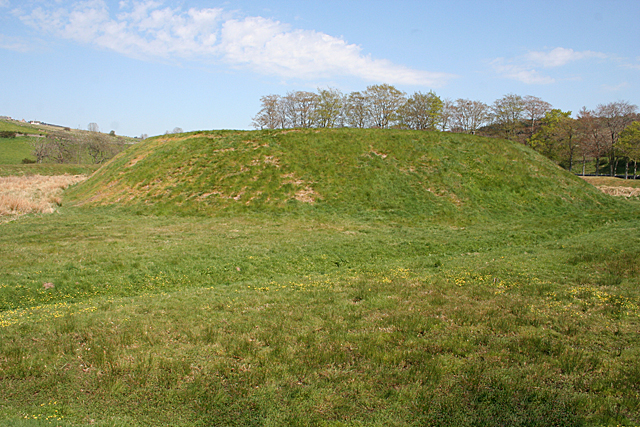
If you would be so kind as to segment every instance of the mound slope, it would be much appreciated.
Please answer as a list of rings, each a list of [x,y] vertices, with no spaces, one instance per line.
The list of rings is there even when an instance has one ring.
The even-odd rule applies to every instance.
[[[332,129],[327,130],[243,131],[213,131],[154,137],[132,147],[110,161],[85,182],[69,191],[68,195],[79,205],[118,205],[134,206],[159,213],[163,211],[213,214],[222,212],[315,210],[353,214],[368,213],[426,217],[438,220],[458,220],[532,212],[551,213],[590,209],[615,202],[591,186],[529,149],[509,141],[457,134],[371,129]]]

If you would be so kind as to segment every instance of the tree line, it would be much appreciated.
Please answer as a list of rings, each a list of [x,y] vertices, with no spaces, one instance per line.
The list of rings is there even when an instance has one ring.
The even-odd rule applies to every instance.
[[[260,97],[261,108],[252,121],[253,127],[259,129],[318,128],[352,127],[357,128],[388,128],[443,131],[501,137],[520,142],[535,149],[571,171],[577,162],[581,162],[583,175],[589,162],[594,162],[596,174],[600,174],[603,167],[607,167],[610,175],[616,174],[620,164],[625,164],[625,175],[629,176],[629,166],[633,164],[633,175],[637,176],[637,163],[640,159],[640,119],[637,106],[624,101],[598,105],[593,111],[584,107],[574,119],[571,112],[553,108],[551,104],[537,97],[508,94],[490,104],[468,99],[442,99],[431,90],[427,93],[417,92],[410,96],[389,84],[370,85],[365,90],[345,94],[334,88],[320,89],[316,92],[292,91],[283,96],[275,94]]]

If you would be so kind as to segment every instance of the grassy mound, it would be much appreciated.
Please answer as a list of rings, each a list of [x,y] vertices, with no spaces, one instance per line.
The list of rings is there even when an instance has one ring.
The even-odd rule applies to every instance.
[[[155,137],[130,148],[101,169],[89,180],[68,193],[70,198],[83,205],[117,204],[134,206],[157,213],[206,213],[257,211],[262,212],[313,211],[344,214],[386,215],[427,218],[444,222],[530,212],[555,214],[560,211],[590,209],[612,201],[581,180],[564,171],[533,151],[508,141],[456,134],[387,130],[338,129],[332,130],[256,131],[214,131]]]

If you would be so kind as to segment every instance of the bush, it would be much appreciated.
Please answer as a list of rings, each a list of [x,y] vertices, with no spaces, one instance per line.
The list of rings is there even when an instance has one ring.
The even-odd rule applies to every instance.
[[[0,131],[0,138],[15,138],[17,134],[17,132],[11,131]]]
[[[36,163],[36,160],[31,159],[27,158],[23,158],[25,159],[22,159],[22,164],[32,164]]]

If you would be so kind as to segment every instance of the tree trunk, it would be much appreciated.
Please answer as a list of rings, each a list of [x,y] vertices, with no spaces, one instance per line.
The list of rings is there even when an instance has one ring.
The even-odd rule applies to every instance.
[[[569,172],[573,171],[572,170],[573,160],[573,152],[574,151],[570,150],[569,155]]]
[[[625,171],[625,179],[628,179],[629,163],[628,159],[626,160]]]
[[[582,176],[585,176],[586,162],[586,156],[583,155],[582,168]]]
[[[599,159],[600,161],[599,157],[596,157],[595,162],[597,163],[595,164],[596,168],[595,175],[598,176],[599,176]]]

